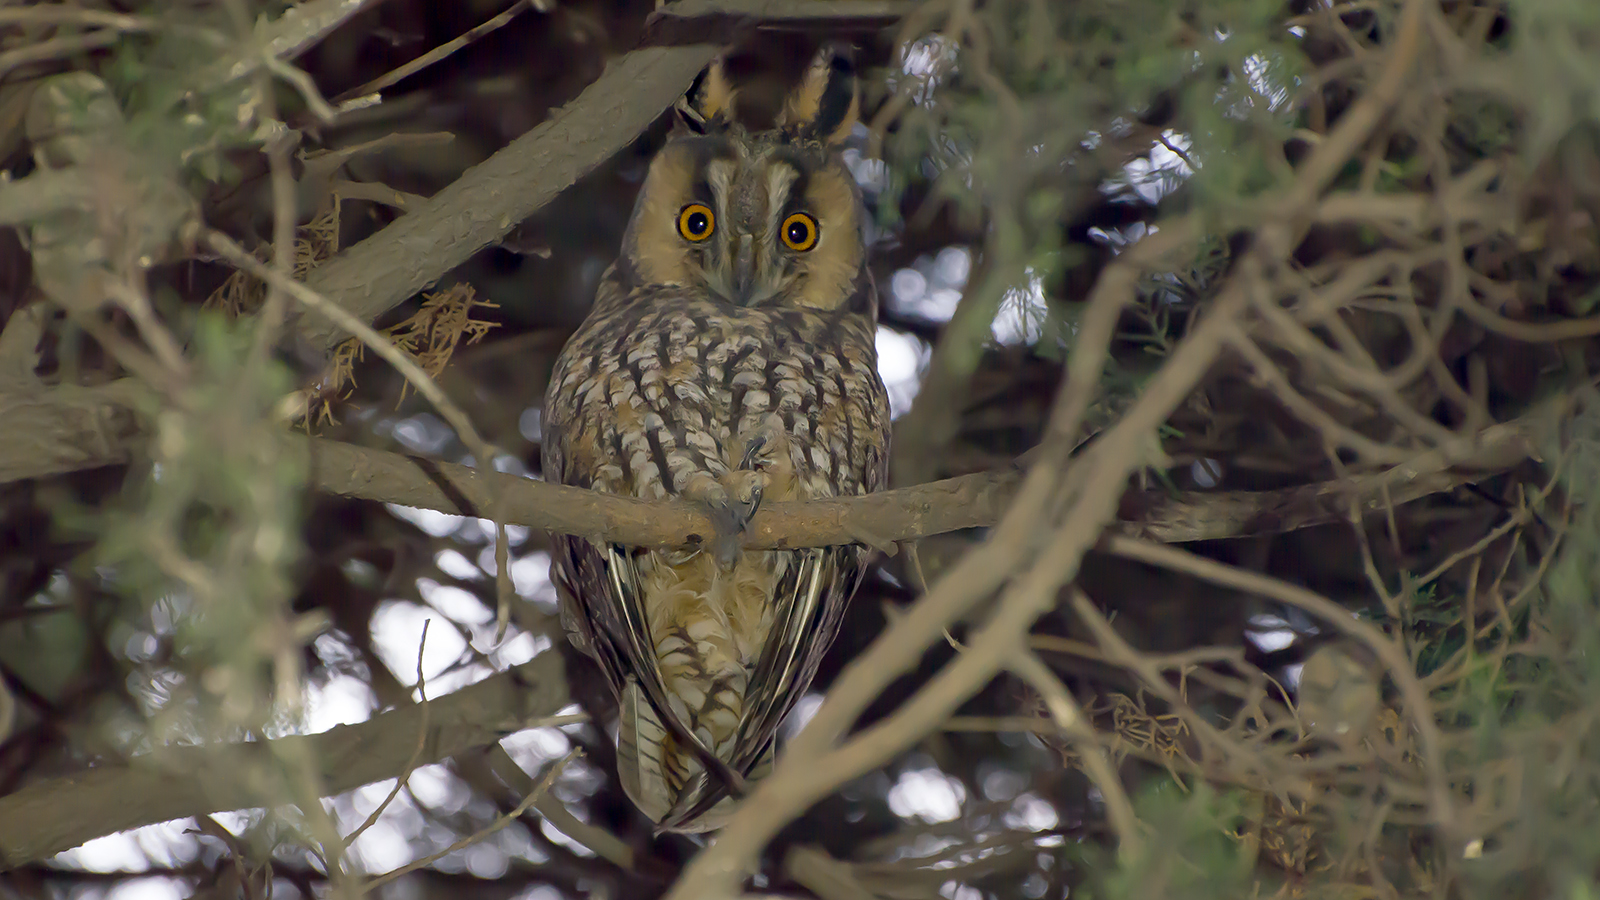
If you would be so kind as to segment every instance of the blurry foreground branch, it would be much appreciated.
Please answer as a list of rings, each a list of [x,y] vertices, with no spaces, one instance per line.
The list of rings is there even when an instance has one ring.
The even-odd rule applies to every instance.
[[[1130,247],[1099,274],[1078,328],[1063,387],[1046,429],[1039,461],[1029,469],[1025,486],[988,539],[970,551],[842,671],[811,720],[792,740],[770,776],[753,787],[716,842],[694,857],[668,895],[669,900],[734,897],[767,843],[799,813],[846,782],[895,757],[928,733],[1014,661],[1033,622],[1057,602],[1060,587],[1076,578],[1080,561],[1119,517],[1129,478],[1153,459],[1149,440],[1220,357],[1258,296],[1272,296],[1272,283],[1303,236],[1302,225],[1332,178],[1358,150],[1394,102],[1419,51],[1425,0],[1405,0],[1392,49],[1382,57],[1382,74],[1296,170],[1293,184],[1276,197],[1212,302],[1116,425],[1101,434],[1082,456],[1069,463],[1070,441],[1077,435],[1104,371],[1106,357],[1121,311],[1133,301],[1142,268],[1160,264],[1156,256],[1189,231],[1182,222]],[[947,627],[986,599],[993,603],[983,627],[920,690],[886,717],[845,738],[851,726],[890,683],[908,671]],[[1429,766],[1435,822],[1451,822],[1450,800],[1438,775],[1436,730],[1408,672],[1394,672]],[[1121,865],[1142,866],[1149,858],[1145,836],[1137,826],[1123,828],[1113,819]],[[1090,778],[1105,797],[1125,792],[1121,781],[1096,778],[1090,769]]]
[[[287,737],[265,742],[165,748],[120,765],[102,765],[74,775],[32,783],[0,798],[0,871],[54,855],[100,836],[173,819],[265,805],[287,795],[284,759],[317,759],[326,791],[337,793],[403,773],[414,750],[424,721],[421,705],[412,705],[315,735]],[[532,725],[570,703],[559,655],[547,652],[526,663],[455,692],[430,699],[420,763],[425,765],[486,744]]]

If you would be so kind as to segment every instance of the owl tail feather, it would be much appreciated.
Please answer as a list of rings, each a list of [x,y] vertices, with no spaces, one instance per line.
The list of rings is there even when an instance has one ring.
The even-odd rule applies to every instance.
[[[680,815],[701,799],[707,778],[742,786],[744,779],[727,765],[735,752],[745,711],[749,672],[744,660],[750,649],[740,647],[732,614],[764,597],[761,584],[746,573],[727,573],[704,555],[678,564],[650,568],[642,586],[643,604],[659,627],[652,630],[656,644],[653,650],[664,702],[658,709],[636,680],[630,680],[622,691],[618,740],[619,769],[626,792],[641,810],[669,830],[702,831],[713,827],[700,815],[685,823]],[[718,771],[707,773],[707,763]]]
[[[686,833],[703,833],[719,829],[736,808],[737,798],[726,796],[702,815],[687,819],[685,815],[698,800],[712,779],[694,753],[682,753],[676,746],[678,742],[662,722],[635,682],[630,682],[621,696],[620,724],[617,743],[619,776],[625,792],[632,802],[654,822],[662,824],[658,830]],[[750,771],[748,781],[759,780],[773,768],[776,747],[772,745]]]
[[[660,822],[671,809],[678,795],[672,783],[681,782],[682,773],[669,773],[668,765],[675,760],[666,751],[671,736],[635,680],[630,679],[620,698],[619,730],[617,743],[618,773],[625,792],[633,803],[653,821]]]

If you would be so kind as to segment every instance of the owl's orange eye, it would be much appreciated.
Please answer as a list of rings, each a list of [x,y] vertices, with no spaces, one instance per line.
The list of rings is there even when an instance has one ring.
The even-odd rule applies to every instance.
[[[805,213],[793,213],[783,221],[780,234],[784,244],[791,250],[803,252],[809,250],[816,244],[818,237],[818,225],[813,217]]]
[[[692,242],[705,241],[714,231],[714,214],[708,206],[697,202],[684,206],[678,217],[678,230],[683,237]]]

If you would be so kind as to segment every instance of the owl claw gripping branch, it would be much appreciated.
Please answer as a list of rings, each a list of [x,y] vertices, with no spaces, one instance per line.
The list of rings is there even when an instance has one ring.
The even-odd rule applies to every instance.
[[[619,702],[618,775],[631,800],[663,830],[708,832],[726,820],[746,780],[760,778],[772,764],[778,724],[808,688],[861,576],[866,550],[854,545],[798,550],[748,550],[744,530],[763,500],[801,500],[881,490],[885,484],[889,417],[875,356],[877,296],[865,259],[861,194],[835,151],[859,115],[855,79],[844,56],[826,48],[812,63],[769,131],[748,131],[735,120],[735,94],[719,64],[712,64],[680,110],[681,126],[652,162],[617,259],[602,279],[593,310],[557,359],[546,399],[544,473],[551,481],[652,500],[677,497],[704,505],[716,526],[705,552],[628,547],[583,537],[555,536],[553,566],[565,625],[574,645],[597,660]]]

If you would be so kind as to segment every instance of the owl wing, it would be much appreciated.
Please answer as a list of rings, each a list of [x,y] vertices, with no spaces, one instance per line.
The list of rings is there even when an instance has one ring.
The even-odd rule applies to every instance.
[[[654,656],[632,548],[570,535],[552,534],[552,581],[558,590],[563,626],[576,645],[598,663],[618,698],[631,681],[637,684],[666,727],[687,746],[704,747],[672,714]],[[600,474],[607,462],[621,453],[620,448],[603,448],[602,430],[586,418],[582,398],[556,389],[563,376],[559,362],[544,406],[547,414],[541,451],[544,477],[554,482],[593,489],[599,486]],[[596,296],[593,321],[604,335],[606,322],[621,322],[631,295],[617,279],[615,265],[604,273]]]
[[[726,766],[681,722],[670,706],[657,662],[649,649],[648,627],[642,600],[634,549],[618,544],[599,545],[585,538],[559,536],[554,540],[552,578],[561,595],[563,623],[569,634],[578,637],[580,647],[600,664],[617,697],[622,698],[630,682],[637,685],[661,724],[681,745],[692,748],[706,766],[721,770]]]
[[[630,679],[645,680],[638,677],[641,668],[630,661],[640,659],[647,639],[642,631],[644,617],[637,590],[631,590],[632,567],[620,561],[628,549],[614,545],[600,546],[585,538],[559,535],[554,537],[552,579],[561,596],[563,625],[581,649],[596,660],[615,691],[619,695]]]

